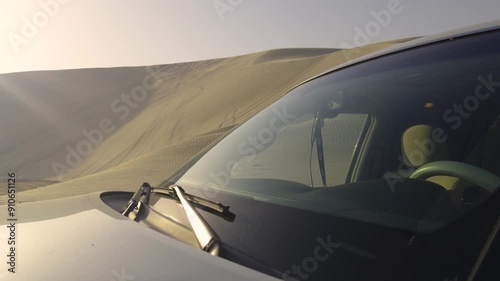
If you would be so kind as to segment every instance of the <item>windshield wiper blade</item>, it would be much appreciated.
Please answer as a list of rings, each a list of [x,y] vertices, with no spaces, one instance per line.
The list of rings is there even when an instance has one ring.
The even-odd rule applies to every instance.
[[[217,235],[205,220],[201,216],[191,204],[186,197],[186,194],[182,188],[178,186],[172,186],[173,190],[175,191],[178,198],[185,212],[197,239],[199,244],[203,251],[205,251],[213,255],[219,255],[220,241]]]
[[[197,207],[203,209],[203,210],[220,217],[229,222],[233,222],[236,215],[229,210],[230,207],[222,204],[218,202],[210,201],[210,200],[193,195],[184,192],[184,195],[188,202]],[[152,192],[161,196],[165,197],[179,201],[178,195],[174,188],[176,186],[171,186],[167,188],[153,188]]]

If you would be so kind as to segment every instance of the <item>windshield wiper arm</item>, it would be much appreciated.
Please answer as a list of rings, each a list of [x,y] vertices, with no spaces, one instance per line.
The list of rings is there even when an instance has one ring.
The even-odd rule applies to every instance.
[[[136,208],[139,212],[141,209],[142,204],[149,204],[149,196],[153,189],[153,188],[149,183],[145,182],[144,182],[142,186],[136,191],[132,197],[128,202],[124,209],[121,213],[123,216],[127,216]]]
[[[326,187],[326,174],[324,160],[323,138],[322,137],[322,129],[324,125],[324,118],[319,110],[315,116],[313,123],[313,130],[311,136],[311,149],[309,163],[311,182],[311,186],[314,187],[314,181],[313,181],[311,161],[313,147],[315,143],[316,144],[318,163],[323,186]]]
[[[140,210],[142,204],[149,204],[150,193],[154,193],[160,196],[179,201],[177,193],[172,186],[165,188],[154,188],[149,183],[145,182],[135,193],[129,201],[122,212],[122,215],[127,216],[135,209]],[[229,206],[226,206],[218,202],[216,202],[186,193],[184,193],[185,197],[191,204],[204,210],[212,214],[220,217],[229,222],[233,222],[236,215],[229,210]]]
[[[128,217],[132,211],[137,210],[139,216],[143,205],[149,205],[150,197],[151,193],[155,193],[161,196],[171,198],[179,201],[183,208],[197,240],[202,250],[208,252],[213,255],[219,255],[220,242],[219,238],[209,225],[198,212],[193,205],[197,206],[211,213],[219,216],[231,222],[234,221],[235,215],[229,211],[229,206],[222,205],[221,203],[215,202],[186,193],[180,186],[172,186],[166,189],[160,188],[153,188],[150,184],[145,182],[134,194],[127,204],[122,212],[123,215]]]
[[[199,244],[203,251],[205,251],[213,255],[218,255],[220,246],[219,238],[209,225],[201,216],[191,204],[186,197],[186,194],[182,188],[178,186],[174,186],[172,187],[176,194],[185,212],[197,239]]]

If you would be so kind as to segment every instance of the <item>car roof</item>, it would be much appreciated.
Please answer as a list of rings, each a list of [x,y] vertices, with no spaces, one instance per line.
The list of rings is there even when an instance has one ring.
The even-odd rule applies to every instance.
[[[327,74],[343,68],[376,58],[402,51],[435,43],[454,39],[466,36],[500,29],[500,20],[496,20],[475,25],[473,25],[433,35],[425,36],[386,48],[336,66],[297,85],[296,87]],[[342,50],[338,52],[344,52]],[[344,50],[348,51],[349,49]]]

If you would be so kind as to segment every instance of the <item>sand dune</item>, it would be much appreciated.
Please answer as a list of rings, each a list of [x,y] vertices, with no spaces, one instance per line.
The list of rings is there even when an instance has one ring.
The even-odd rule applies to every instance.
[[[320,56],[332,53],[341,50],[339,49],[313,48],[301,49],[297,49],[292,48],[288,49],[283,49],[271,50],[266,52],[257,58],[254,63],[267,63],[287,61],[302,59],[309,59],[316,56]]]
[[[228,129],[243,122],[287,92],[290,88],[308,78],[346,61],[346,55],[334,49],[286,49],[262,52],[236,57],[195,62],[146,67],[133,67],[30,72],[0,75],[0,179],[10,172],[16,172],[19,183],[18,201],[30,201],[48,199],[85,193],[98,190],[135,190],[144,180],[156,185],[161,182],[205,147],[226,134]],[[395,42],[387,42],[364,47],[351,54],[353,58],[390,46]],[[5,195],[0,202],[5,202]]]

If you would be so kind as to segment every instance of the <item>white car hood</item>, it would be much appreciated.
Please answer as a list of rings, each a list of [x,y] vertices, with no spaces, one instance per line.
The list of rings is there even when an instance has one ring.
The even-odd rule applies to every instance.
[[[72,198],[21,204],[17,205],[18,213],[16,225],[16,257],[15,274],[7,271],[7,256],[8,247],[6,240],[9,231],[6,220],[1,223],[1,252],[3,268],[0,272],[0,279],[9,280],[37,281],[50,280],[104,280],[109,281],[156,280],[278,280],[271,277],[218,257],[212,256],[198,249],[189,246],[125,218],[100,201],[97,193]],[[7,214],[6,206],[0,206],[0,213]]]

